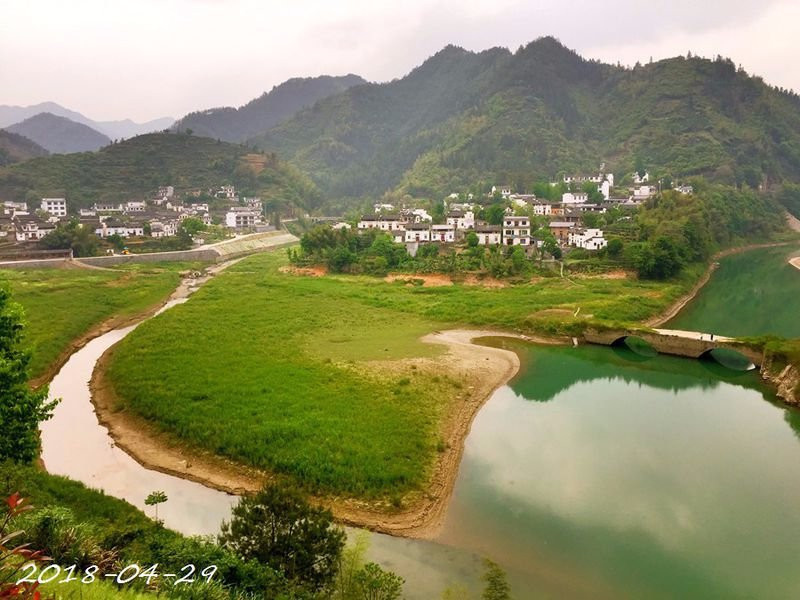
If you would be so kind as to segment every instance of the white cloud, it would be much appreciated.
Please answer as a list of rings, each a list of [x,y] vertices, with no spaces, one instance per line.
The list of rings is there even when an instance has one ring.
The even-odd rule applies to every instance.
[[[96,119],[131,117],[139,120],[219,105],[239,105],[290,77],[354,72],[374,81],[400,77],[449,42],[477,51],[493,46],[516,47],[542,35],[553,35],[578,51],[613,62],[627,62],[694,51],[711,55],[723,53],[774,83],[800,89],[800,71],[792,64],[799,46],[790,29],[798,21],[798,8],[790,3],[707,0],[699,7],[693,0],[646,4],[633,0],[610,0],[601,5],[589,0],[485,0],[409,0],[402,2],[303,0],[294,2],[251,0],[75,0],[66,3],[58,0],[0,1],[0,103],[25,105],[51,99]]]

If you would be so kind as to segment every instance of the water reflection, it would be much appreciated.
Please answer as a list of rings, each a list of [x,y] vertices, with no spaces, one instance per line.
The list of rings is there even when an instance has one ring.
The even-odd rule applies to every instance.
[[[521,596],[549,593],[570,597],[712,597],[763,596],[766,588],[776,597],[789,597],[800,588],[800,575],[791,563],[800,550],[800,516],[792,508],[800,492],[797,428],[786,427],[800,420],[768,402],[755,373],[735,373],[735,383],[717,378],[702,362],[661,356],[635,364],[604,348],[524,348],[528,369],[506,387],[498,391],[478,416],[472,428],[442,540],[491,555],[508,567]]]

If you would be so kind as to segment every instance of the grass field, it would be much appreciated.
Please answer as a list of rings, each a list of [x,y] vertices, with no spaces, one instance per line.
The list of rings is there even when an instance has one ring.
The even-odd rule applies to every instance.
[[[108,371],[123,408],[141,415],[182,440],[246,463],[289,475],[312,490],[363,497],[388,497],[423,488],[439,447],[441,421],[463,384],[446,376],[403,367],[370,368],[362,361],[430,356],[442,349],[419,342],[421,334],[456,325],[489,326],[527,330],[539,325],[535,313],[554,308],[609,319],[635,321],[661,309],[691,285],[689,280],[673,284],[643,283],[620,279],[585,279],[571,282],[557,278],[499,289],[461,286],[426,288],[362,277],[308,277],[282,273],[278,269],[287,262],[281,254],[262,254],[239,263],[204,286],[186,303],[140,326],[115,349]]]
[[[40,377],[65,352],[72,342],[112,317],[123,319],[141,312],[165,299],[179,283],[179,272],[192,266],[184,263],[166,263],[155,265],[128,265],[111,270],[59,269],[0,270],[0,285],[7,280],[12,290],[13,299],[24,307],[27,325],[25,332],[26,341],[33,351],[32,377]]]

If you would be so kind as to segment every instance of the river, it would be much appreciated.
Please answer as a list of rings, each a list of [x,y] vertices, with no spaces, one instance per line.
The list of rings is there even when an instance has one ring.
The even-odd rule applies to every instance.
[[[447,585],[460,584],[474,590],[479,586],[480,557],[489,556],[507,569],[517,598],[731,598],[742,597],[783,598],[800,596],[800,574],[794,564],[800,552],[800,512],[791,509],[800,496],[800,413],[777,405],[755,372],[735,372],[709,362],[639,354],[631,350],[596,347],[541,347],[507,339],[486,341],[512,349],[521,356],[522,370],[508,385],[497,390],[477,416],[467,441],[453,496],[441,534],[433,541],[406,540],[371,534],[370,557],[406,577],[407,598],[436,598]],[[103,351],[128,332],[123,329],[98,338],[74,355],[52,382],[52,393],[64,398],[53,419],[43,424],[43,457],[49,471],[72,477],[140,506],[149,491],[163,489],[171,499],[159,509],[168,526],[187,533],[214,533],[229,511],[233,497],[183,480],[144,469],[114,445],[92,411],[87,383],[94,364]],[[768,250],[725,258],[706,290],[732,290],[749,284],[739,276],[747,264],[762,307],[772,307],[772,315],[747,333],[794,329],[800,292],[786,298],[785,287],[764,284],[764,273],[778,273],[787,251]],[[735,336],[750,304],[746,294],[723,302],[729,319],[701,328]],[[718,317],[705,289],[670,325],[691,314]]]

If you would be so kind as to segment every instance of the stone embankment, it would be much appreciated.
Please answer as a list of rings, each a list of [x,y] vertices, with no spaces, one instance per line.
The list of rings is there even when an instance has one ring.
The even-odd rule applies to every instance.
[[[60,268],[72,263],[100,267],[107,267],[129,263],[180,262],[209,262],[218,263],[242,256],[296,243],[299,239],[284,230],[243,236],[189,250],[140,254],[101,256],[72,259],[66,258],[21,260],[0,262],[0,269]]]

